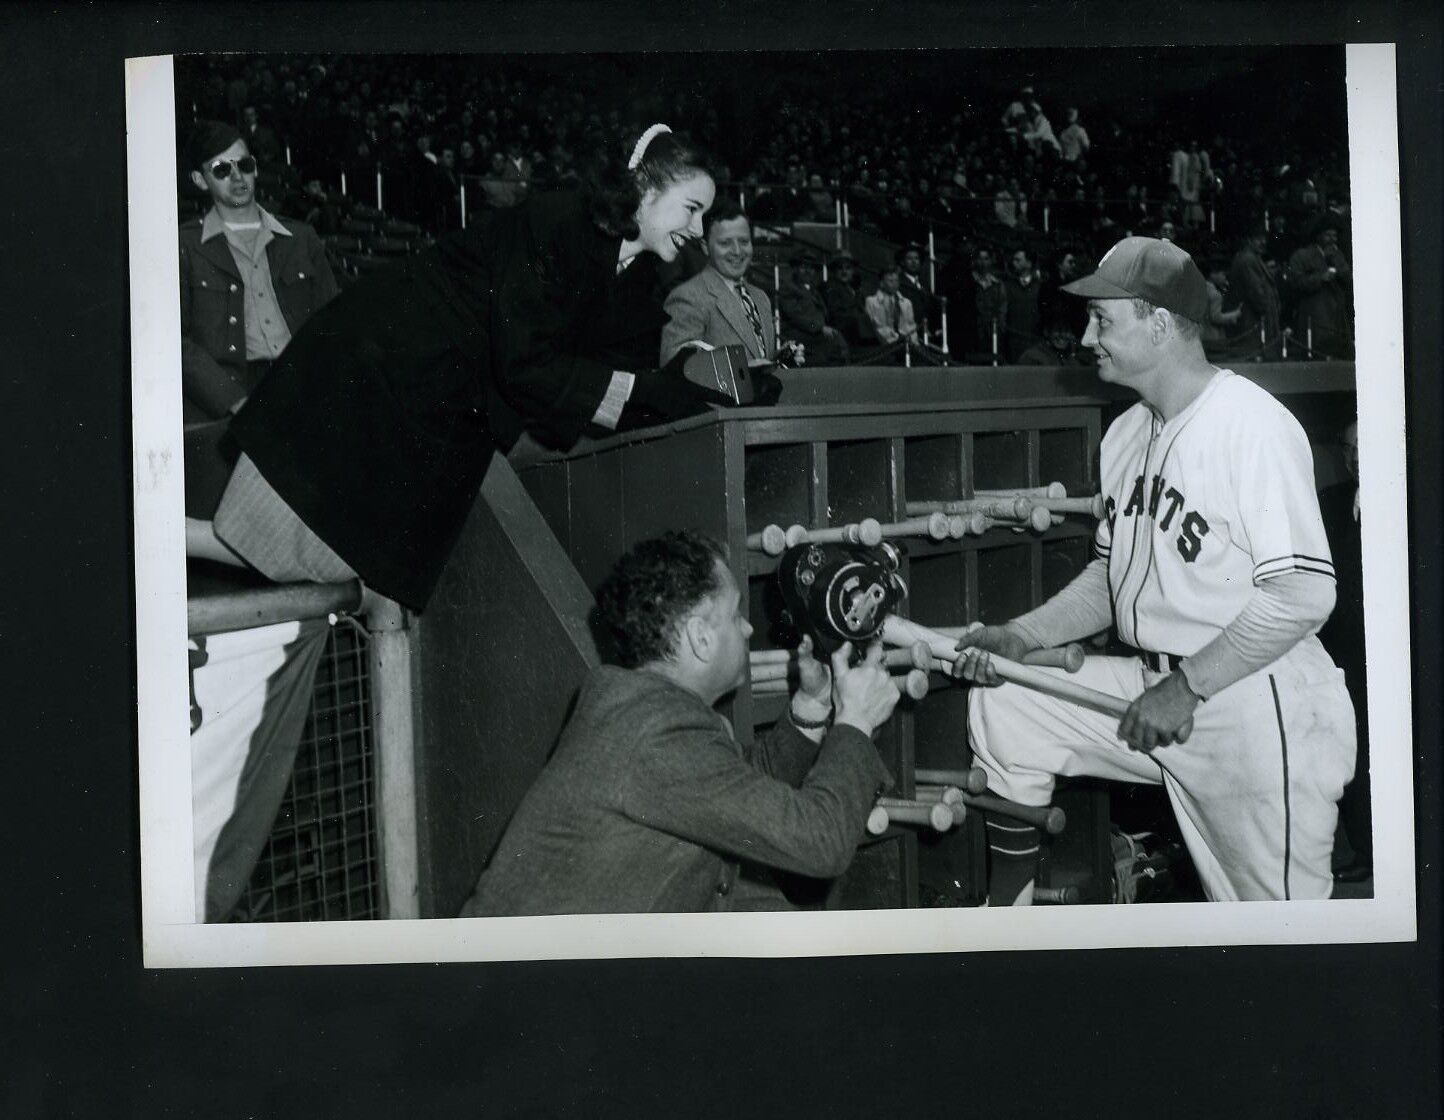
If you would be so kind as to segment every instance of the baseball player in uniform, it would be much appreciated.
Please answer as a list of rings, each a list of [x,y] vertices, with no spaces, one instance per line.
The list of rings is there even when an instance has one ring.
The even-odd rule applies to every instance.
[[[1042,606],[1005,624],[974,631],[960,641],[962,673],[977,685],[970,702],[970,743],[994,793],[1027,805],[1049,804],[1057,774],[1163,784],[1210,900],[1327,898],[1332,886],[1330,860],[1339,798],[1354,769],[1356,725],[1341,674],[1314,635],[1335,604],[1334,571],[1317,501],[1309,444],[1297,420],[1264,389],[1206,361],[1198,333],[1209,304],[1205,280],[1188,254],[1169,242],[1134,236],[1115,244],[1092,274],[1062,289],[1089,300],[1083,345],[1098,354],[1100,378],[1134,389],[1142,399],[1110,425],[1100,448],[1101,483],[1108,513],[1096,530],[1093,559],[1071,583]],[[1013,684],[1000,684],[987,654],[1011,657],[1096,634],[1112,625],[1137,656],[1090,657],[1073,681],[1132,701],[1121,721]],[[1037,831],[1002,817],[989,820],[991,905],[1031,902],[1038,847]]]

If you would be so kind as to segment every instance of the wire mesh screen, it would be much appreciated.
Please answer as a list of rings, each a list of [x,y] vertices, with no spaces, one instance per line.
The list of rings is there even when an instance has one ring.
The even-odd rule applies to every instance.
[[[367,660],[368,637],[359,626],[344,623],[330,627],[326,647],[317,670],[311,704],[297,752],[293,773],[266,844],[246,891],[229,920],[248,922],[366,919],[380,917],[380,874],[375,803],[374,756]]]

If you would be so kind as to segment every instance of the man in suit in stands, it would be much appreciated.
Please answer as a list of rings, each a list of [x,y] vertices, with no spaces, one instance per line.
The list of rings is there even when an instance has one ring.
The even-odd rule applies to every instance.
[[[1011,361],[1016,361],[1021,354],[1042,339],[1040,301],[1044,278],[1035,268],[1028,252],[1020,247],[1012,253],[1010,274],[1003,280],[1006,297],[1006,326],[1007,344],[1005,351]]]
[[[927,289],[927,283],[922,273],[923,251],[920,245],[913,243],[906,246],[898,255],[897,262],[900,272],[900,292],[911,303],[920,328],[925,333],[938,328],[938,312],[937,301]]]
[[[686,344],[700,341],[715,349],[738,344],[746,349],[749,361],[773,361],[777,349],[771,301],[764,291],[746,279],[753,256],[752,230],[749,219],[731,199],[719,200],[703,218],[707,263],[699,273],[670,291],[664,307],[670,321],[663,328],[659,366],[666,366]]]
[[[822,289],[830,323],[839,330],[851,346],[876,346],[878,341],[875,329],[867,314],[864,299],[858,287],[856,262],[850,254],[843,252],[835,255],[831,260],[829,279]]]
[[[884,269],[879,278],[879,286],[876,292],[865,301],[866,310],[881,342],[888,345],[904,340],[910,346],[919,341],[914,309],[910,301],[900,291],[900,271],[895,264]]]
[[[1295,337],[1309,345],[1318,357],[1353,357],[1352,314],[1352,269],[1339,244],[1339,231],[1335,219],[1327,217],[1318,221],[1312,242],[1295,250],[1288,263],[1288,280],[1295,293],[1294,322]]]
[[[337,293],[337,286],[319,238],[308,224],[290,219],[282,221],[260,206],[255,196],[257,165],[236,127],[218,122],[201,122],[195,129],[185,154],[185,170],[192,185],[209,195],[213,205],[204,216],[184,222],[179,229],[182,380],[187,422],[223,418],[236,410],[307,319]]]
[[[1239,331],[1243,339],[1252,340],[1257,347],[1265,347],[1275,343],[1279,337],[1281,328],[1281,304],[1276,282],[1265,261],[1264,254],[1268,240],[1268,231],[1260,223],[1250,231],[1231,262],[1228,273],[1229,289],[1239,301],[1240,316]]]
[[[249,150],[261,165],[274,168],[282,162],[284,155],[284,149],[275,131],[271,128],[260,123],[258,111],[255,106],[249,105],[242,110],[242,126],[241,135]]]
[[[823,367],[848,364],[850,356],[848,343],[839,331],[827,322],[827,309],[818,285],[818,260],[811,252],[803,252],[792,258],[790,279],[782,283],[778,296],[783,336],[785,340],[799,343],[805,347],[805,359],[808,366]]]

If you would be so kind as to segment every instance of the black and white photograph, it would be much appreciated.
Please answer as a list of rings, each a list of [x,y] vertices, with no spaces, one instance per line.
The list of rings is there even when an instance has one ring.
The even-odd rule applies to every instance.
[[[1398,131],[1393,46],[1343,45],[531,54],[194,53],[127,61],[142,906],[146,964],[155,967],[687,956],[786,956],[1413,940],[1416,934]]]

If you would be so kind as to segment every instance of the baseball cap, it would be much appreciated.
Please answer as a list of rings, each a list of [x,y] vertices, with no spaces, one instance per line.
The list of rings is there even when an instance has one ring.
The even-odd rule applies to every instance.
[[[1104,255],[1094,273],[1063,286],[1063,291],[1089,299],[1139,298],[1198,322],[1207,319],[1208,301],[1207,282],[1189,254],[1171,242],[1145,237],[1128,237],[1118,242]]]

